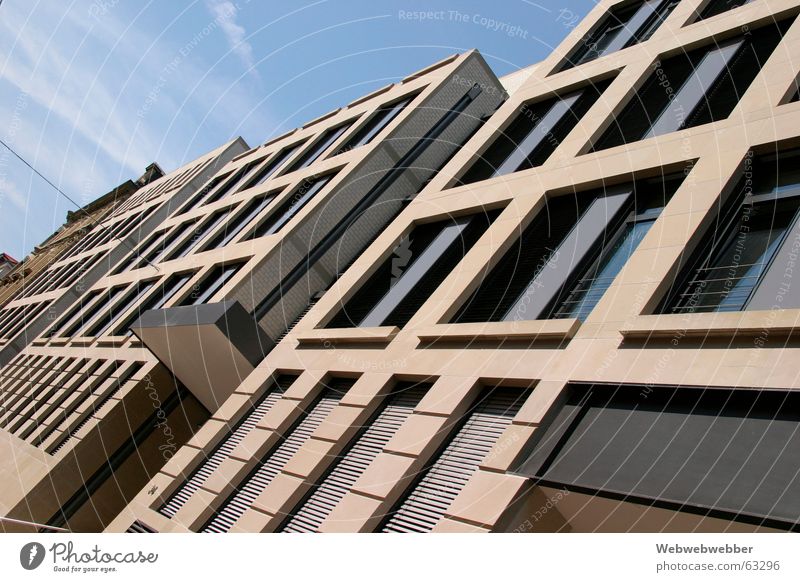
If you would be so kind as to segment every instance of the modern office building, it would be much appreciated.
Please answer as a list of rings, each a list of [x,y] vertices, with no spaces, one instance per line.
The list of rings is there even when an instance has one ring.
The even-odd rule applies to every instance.
[[[800,370],[797,366],[800,289],[793,280],[800,244],[799,1],[642,0],[600,3],[547,60],[498,80],[477,52],[456,55],[264,144],[228,158],[183,196],[161,193],[166,213],[2,369],[1,471],[17,485],[0,498],[7,529],[65,529],[143,532],[420,532],[783,531],[800,529]]]

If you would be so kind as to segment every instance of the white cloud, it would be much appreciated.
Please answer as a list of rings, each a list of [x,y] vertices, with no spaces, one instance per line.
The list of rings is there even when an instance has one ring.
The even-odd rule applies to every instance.
[[[207,0],[207,6],[214,18],[224,33],[230,47],[231,51],[237,55],[245,66],[249,73],[256,74],[255,63],[252,46],[245,40],[246,36],[246,31],[244,27],[237,23],[237,19],[238,9],[233,3],[227,0]]]
[[[45,9],[38,4],[4,3],[0,27],[0,96],[7,105],[0,110],[0,131],[28,161],[82,205],[130,177],[137,177],[148,163],[155,160],[168,172],[252,127],[261,133],[276,125],[265,109],[263,97],[218,63],[210,67],[199,50],[181,58],[178,66],[168,70],[164,66],[181,56],[182,47],[165,35],[172,22],[160,33],[140,25],[144,20],[117,7],[96,19],[78,5],[54,5]],[[24,229],[25,249],[49,235],[63,220],[68,204],[37,180],[29,199],[21,196],[19,187],[5,194],[4,217],[15,222],[0,226],[0,247],[16,247],[23,236],[10,227]],[[19,184],[25,183],[29,171],[13,166],[3,166],[0,173]],[[137,115],[155,88],[160,92],[143,117]],[[227,36],[245,33],[222,27],[224,22],[238,26],[230,17],[217,25]],[[253,55],[248,43],[236,55]],[[21,95],[25,101],[24,109],[14,106]]]
[[[12,206],[23,212],[26,211],[28,199],[26,195],[22,193],[14,182],[0,178],[0,204],[4,201],[10,202]]]

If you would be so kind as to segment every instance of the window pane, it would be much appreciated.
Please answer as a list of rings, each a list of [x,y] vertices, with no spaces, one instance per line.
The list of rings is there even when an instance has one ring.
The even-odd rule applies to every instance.
[[[296,214],[319,192],[328,184],[333,177],[333,174],[315,179],[306,179],[288,200],[284,202],[282,206],[274,212],[245,239],[250,240],[275,233],[281,229]]]
[[[458,184],[467,184],[538,166],[544,163],[603,92],[611,81],[605,80],[591,85],[579,91],[530,105],[524,103],[515,118],[463,175]]]
[[[393,104],[387,105],[382,107],[358,130],[356,134],[345,143],[341,148],[336,151],[334,155],[338,155],[345,152],[367,144],[399,115],[408,104],[417,96],[413,95]]]
[[[487,214],[481,214],[417,226],[394,250],[392,254],[333,319],[326,327],[362,327],[388,325],[403,326],[410,320],[422,305],[446,278],[492,222],[498,213],[494,211]]]
[[[691,287],[687,299],[681,310],[685,312],[720,311],[738,311],[742,309],[759,280],[782,238],[794,215],[794,208],[785,208],[776,212],[774,205],[767,204],[753,207],[743,207],[730,237],[714,255],[708,264],[698,269],[695,277],[690,283]]]
[[[584,320],[594,308],[640,243],[655,221],[654,219],[627,225],[622,235],[617,242],[598,264],[597,269],[579,281],[557,314],[556,318],[576,318]]]

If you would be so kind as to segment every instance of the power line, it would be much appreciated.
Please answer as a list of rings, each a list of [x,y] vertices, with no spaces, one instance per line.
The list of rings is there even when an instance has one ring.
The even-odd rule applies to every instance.
[[[62,196],[71,203],[91,221],[95,225],[104,231],[108,230],[91,215],[86,211],[84,207],[79,206],[75,201],[39,171],[18,153],[8,144],[4,140],[0,139],[0,143],[18,159]],[[160,272],[160,269],[145,257],[143,257],[137,252],[136,254],[137,258],[143,258],[145,262]],[[125,240],[121,238],[121,241],[129,250],[134,251],[133,247],[129,246]],[[0,7],[2,4],[2,0],[0,0]]]

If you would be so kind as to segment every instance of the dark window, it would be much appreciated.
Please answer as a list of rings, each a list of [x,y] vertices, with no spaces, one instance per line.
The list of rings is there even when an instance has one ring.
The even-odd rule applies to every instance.
[[[720,14],[749,3],[752,0],[711,0],[708,4],[700,10],[698,20],[705,19]]]
[[[112,274],[118,274],[128,270],[135,261],[140,260],[156,247],[160,242],[161,244],[171,229],[168,228],[152,234],[143,242],[131,251],[127,256],[112,272]]]
[[[203,251],[219,248],[226,245],[231,241],[250,224],[250,223],[263,209],[267,207],[274,198],[276,194],[270,194],[250,201],[246,206],[244,210],[239,213],[231,220],[226,223],[225,228],[208,243],[203,247]]]
[[[418,226],[395,247],[392,254],[335,317],[328,323],[327,328],[346,327],[404,326],[456,266],[490,225],[499,212],[493,211]]]
[[[723,208],[707,236],[689,262],[690,266],[673,293],[668,299],[662,312],[683,313],[800,307],[800,292],[789,284],[794,254],[800,244],[800,226],[797,221],[800,201],[800,149],[777,156],[766,156],[756,159],[751,171],[743,177],[731,199]]]
[[[276,233],[319,192],[328,184],[333,177],[333,173],[322,177],[307,178],[282,205],[272,213],[243,240],[250,240]]]
[[[659,387],[644,389],[640,386],[592,386],[572,385],[567,388],[563,402],[539,429],[530,454],[516,472],[546,485],[573,488],[591,494],[622,496],[628,500],[649,505],[657,503],[672,509],[700,511],[704,515],[762,523],[764,519],[776,520],[763,525],[787,528],[800,520],[800,454],[800,393],[751,389]]]
[[[195,228],[191,236],[185,240],[166,257],[165,261],[174,260],[188,255],[205,237],[209,233],[214,231],[231,212],[231,207],[220,210],[216,212],[208,219]]]
[[[339,139],[352,124],[352,121],[327,130],[317,141],[312,144],[308,150],[304,153],[286,170],[285,174],[291,173],[306,167],[314,163],[335,141]]]
[[[593,147],[596,151],[727,118],[775,48],[793,19],[789,19],[775,25],[769,25],[755,31],[751,35],[737,37],[654,63],[654,72]]]
[[[380,221],[383,225],[403,209],[403,200],[412,199],[424,184],[420,184],[416,187],[398,181],[428,149],[446,129],[458,119],[464,122],[463,113],[482,91],[476,84],[468,91],[437,121],[426,132],[404,155],[400,157],[388,171],[380,177],[346,213],[338,222],[314,247],[309,250],[304,259],[297,263],[255,307],[254,317],[259,320],[266,316],[280,301],[287,291],[300,282],[318,262],[331,252],[350,228],[365,228],[360,225],[366,212],[376,203],[388,203],[390,211],[386,215],[386,220]],[[423,172],[426,180],[440,169],[450,158],[450,154],[435,163],[436,167]],[[357,256],[358,251],[351,249],[343,263],[336,258],[334,264],[346,265]],[[471,131],[480,126],[481,120],[469,124]],[[363,250],[368,243],[368,239],[357,245]],[[451,148],[449,154],[456,152],[457,148]],[[396,189],[400,188],[400,196]]]
[[[580,45],[572,52],[567,62],[560,70],[564,70],[647,40],[667,17],[678,3],[678,0],[649,0],[642,2],[637,2],[618,8],[612,9],[594,30],[586,37],[582,39]]]
[[[251,188],[260,184],[268,180],[305,142],[301,141],[283,149],[277,154],[258,172],[254,176],[247,185],[246,188]]]
[[[214,267],[210,273],[198,284],[194,287],[192,291],[179,305],[197,305],[202,304],[209,300],[213,295],[223,287],[225,283],[233,277],[246,262],[238,262]]]
[[[634,250],[680,182],[681,178],[649,180],[576,195],[566,195],[547,200],[544,207],[493,269],[485,275],[479,287],[458,311],[452,322],[522,321],[560,317],[585,317],[595,305]]]
[[[239,187],[252,176],[254,171],[261,162],[260,160],[248,164],[237,170],[227,182],[212,193],[203,201],[203,205],[211,204],[230,194],[236,193]]]
[[[611,81],[606,80],[589,86],[585,89],[537,103],[523,105],[513,120],[463,176],[457,184],[467,184],[535,167],[544,163],[602,93]]]
[[[680,175],[637,182],[633,190],[635,198],[630,202],[628,213],[616,228],[612,225],[608,230],[609,236],[598,243],[594,252],[587,257],[586,265],[576,269],[577,278],[572,277],[565,288],[564,299],[554,309],[552,318],[576,318],[584,320],[598,303],[659,216],[663,208],[682,182],[684,175]]]
[[[172,275],[159,285],[155,291],[151,293],[147,300],[136,308],[133,312],[128,315],[120,325],[119,324],[112,335],[131,335],[129,327],[134,322],[146,311],[163,307],[171,298],[177,294],[185,283],[192,277],[193,273],[184,273]]]
[[[57,321],[46,333],[47,337],[52,337],[75,320],[103,291],[93,291],[86,295],[79,298],[78,302],[73,305],[66,314]]]
[[[367,144],[401,113],[404,109],[417,95],[413,95],[392,104],[382,106],[357,130],[355,134],[342,145],[333,155],[337,155]]]
[[[211,180],[182,206],[174,215],[175,216],[183,214],[196,207],[219,185],[230,177],[230,173],[226,173],[225,175],[216,177]]]
[[[91,329],[83,334],[90,337],[96,337],[100,336],[112,326],[116,320],[132,306],[135,302],[152,288],[156,281],[138,281],[133,284],[132,288],[126,296],[116,305],[109,309],[103,317],[95,323]]]
[[[78,317],[66,328],[59,335],[63,337],[69,337],[74,335],[98,314],[104,310],[120,295],[125,286],[119,286],[98,292],[98,299],[86,309],[81,311]]]
[[[175,241],[184,236],[199,220],[199,218],[193,218],[171,229],[167,229],[162,232],[160,237],[155,238],[151,244],[144,251],[143,258],[135,267],[140,268],[153,264],[162,259],[167,250],[171,248]]]

